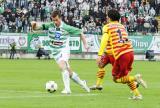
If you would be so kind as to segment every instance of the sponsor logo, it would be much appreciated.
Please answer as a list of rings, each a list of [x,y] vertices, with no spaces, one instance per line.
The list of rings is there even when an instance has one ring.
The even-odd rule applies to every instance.
[[[19,37],[18,42],[20,46],[24,46],[26,43],[27,42],[25,37]]]

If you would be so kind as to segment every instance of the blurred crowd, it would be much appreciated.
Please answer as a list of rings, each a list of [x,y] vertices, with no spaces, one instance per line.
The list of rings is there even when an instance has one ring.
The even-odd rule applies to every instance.
[[[148,2],[141,0],[0,0],[0,32],[13,32],[22,33],[20,32],[26,33],[30,31],[31,31],[31,26],[30,22],[34,20],[35,21],[46,22],[50,21],[50,15],[52,11],[56,9],[60,9],[62,13],[62,19],[67,23],[73,26],[80,28],[82,28],[84,32],[89,33],[96,33],[101,34],[102,28],[103,25],[107,22],[106,19],[106,14],[108,10],[113,8],[118,9],[121,15],[121,23],[124,24],[128,32],[155,33],[159,32],[158,31],[158,22],[156,18],[154,17],[159,16],[160,16],[160,0],[150,0],[150,2]]]

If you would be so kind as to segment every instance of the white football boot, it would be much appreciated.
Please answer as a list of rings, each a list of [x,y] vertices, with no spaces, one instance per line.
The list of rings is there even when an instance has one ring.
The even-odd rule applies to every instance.
[[[63,89],[65,90],[61,91],[62,94],[71,94],[71,91]]]
[[[145,88],[147,88],[147,86],[146,82],[142,79],[142,75],[140,74],[136,74],[135,77],[137,82],[143,86]]]
[[[84,80],[83,79],[82,88],[83,88],[88,92],[90,92],[90,90],[88,86],[87,87],[87,82]]]
[[[136,96],[134,95],[130,97],[127,99],[136,100],[142,100],[143,99],[142,95]]]

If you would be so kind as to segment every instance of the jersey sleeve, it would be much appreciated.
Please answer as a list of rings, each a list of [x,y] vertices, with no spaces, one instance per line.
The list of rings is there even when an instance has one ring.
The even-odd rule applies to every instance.
[[[109,36],[107,31],[107,27],[105,26],[104,26],[102,31],[103,33],[101,41],[100,48],[98,52],[98,55],[101,56],[104,52],[108,43],[107,43],[109,39]]]
[[[51,26],[54,27],[54,23],[50,22],[51,23],[45,23],[41,25],[41,29],[44,30],[48,30],[50,26],[51,28]]]
[[[54,23],[50,22],[46,23],[41,23],[43,24],[37,23],[36,28],[36,30],[48,30],[50,26],[54,27],[55,26]]]
[[[65,24],[64,30],[65,29],[71,36],[80,35],[81,35],[82,31],[81,29],[75,27]]]

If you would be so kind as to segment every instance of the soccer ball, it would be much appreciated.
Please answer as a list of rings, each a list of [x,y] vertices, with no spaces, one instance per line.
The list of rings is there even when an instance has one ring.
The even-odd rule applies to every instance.
[[[46,83],[46,87],[45,88],[48,92],[52,93],[56,91],[57,91],[58,87],[57,83],[54,81],[49,81],[47,82]]]

